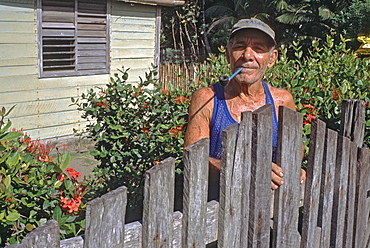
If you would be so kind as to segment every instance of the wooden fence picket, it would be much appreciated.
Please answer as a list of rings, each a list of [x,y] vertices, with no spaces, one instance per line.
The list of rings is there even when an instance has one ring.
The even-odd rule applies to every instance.
[[[335,165],[337,152],[337,143],[338,133],[327,128],[325,138],[325,147],[324,151],[322,167],[321,171],[322,171],[320,191],[319,209],[318,216],[318,221],[317,225],[321,228],[321,238],[320,247],[330,247],[330,240],[332,213],[333,206],[334,188]]]
[[[284,170],[284,184],[275,190],[273,224],[273,243],[272,247],[283,248],[287,247],[296,248],[300,246],[300,236],[297,229],[299,216],[299,205],[301,194],[300,187],[296,187],[300,184],[302,150],[296,148],[302,146],[302,123],[303,119],[301,114],[287,108],[280,107],[279,112],[279,128],[278,137],[284,137],[284,139],[280,139],[277,152],[277,164]]]
[[[348,137],[361,148],[363,142],[365,127],[365,109],[366,109],[364,101],[349,99],[345,99],[342,103],[341,121],[340,132],[340,136]]]
[[[338,136],[338,140],[337,155],[335,175],[334,182],[335,187],[334,188],[333,209],[331,227],[332,228],[330,245],[338,248],[343,247],[343,241],[345,218],[345,211],[346,207],[348,183],[349,165],[349,159],[350,141],[348,137]]]
[[[320,240],[321,230],[318,233],[317,224],[318,215],[319,207],[319,201],[320,191],[322,172],[322,167],[324,152],[326,125],[323,121],[316,119],[312,121],[312,122],[308,160],[307,169],[307,176],[305,193],[304,208],[304,212],[302,228],[302,233],[301,248],[311,247],[315,247],[317,240]]]
[[[350,142],[350,148],[349,155],[350,153],[349,162],[348,181],[347,200],[346,204],[345,215],[344,233],[343,240],[343,247],[350,247],[353,243],[353,236],[355,213],[355,205],[356,185],[357,169],[358,145],[354,142]]]
[[[252,161],[252,141],[253,113],[249,111],[242,113],[242,118],[241,123],[239,129],[239,134],[240,138],[242,138],[245,143],[243,147],[244,151],[243,155],[243,163],[244,165],[242,169],[243,178],[242,185],[242,192],[243,192],[241,200],[241,219],[240,242],[240,247],[247,247],[248,245],[249,222],[250,208],[250,191],[251,186],[250,184],[252,176],[251,173],[252,173],[251,169]]]
[[[174,198],[175,176],[175,158],[168,158],[161,162],[157,165],[146,171],[145,175],[143,219],[143,247],[148,248],[167,248],[172,247]]]
[[[58,223],[56,220],[51,220],[40,226],[31,232],[27,234],[25,238],[23,239],[21,244],[14,244],[7,247],[9,248],[35,248],[56,247],[60,247],[60,231]]]
[[[266,123],[272,123],[272,105],[266,105],[253,112],[252,118],[253,122],[252,131],[253,129],[252,143],[251,178],[250,201],[250,205],[248,242],[250,247],[268,247],[270,240],[270,229],[271,195],[271,188],[267,185],[271,185],[271,169],[272,147],[263,145],[264,144],[272,144],[272,129],[271,125],[266,125]]]
[[[209,139],[202,139],[196,143],[185,148],[184,153],[184,176],[183,209],[183,219],[182,226],[183,230],[182,237],[182,248],[205,247],[206,243],[206,219],[208,182],[208,173]]]
[[[83,248],[119,248],[124,243],[125,223],[125,218],[127,198],[127,189],[124,185],[119,188],[89,202],[88,201],[86,212],[86,227],[84,244]]]
[[[354,247],[369,247],[370,238],[369,233],[370,225],[369,221],[370,205],[368,200],[369,198],[369,191],[368,191],[370,175],[370,149],[361,148],[359,151],[357,169],[356,189],[355,208],[356,208],[355,215],[355,228],[354,232],[355,236],[354,241]]]
[[[240,149],[239,145],[241,136],[239,138],[237,147],[235,152],[235,148],[238,125],[239,124],[235,123],[222,132],[222,145],[223,149],[220,173],[220,184],[219,203],[220,201],[219,210],[219,220],[218,243],[218,247],[233,247],[238,248],[239,246],[241,222],[241,210],[242,180],[242,163],[240,160]]]

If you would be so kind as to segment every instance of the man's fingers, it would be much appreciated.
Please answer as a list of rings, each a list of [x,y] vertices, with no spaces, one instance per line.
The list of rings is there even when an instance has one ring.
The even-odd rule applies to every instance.
[[[279,177],[283,177],[284,173],[281,167],[274,163],[272,163],[272,170],[275,174],[281,176]]]
[[[284,183],[283,176],[283,170],[279,166],[274,163],[272,163],[271,181],[271,187],[272,189],[276,189],[281,185]]]
[[[301,185],[306,179],[306,171],[303,169],[301,169],[301,179],[300,177],[301,181]]]

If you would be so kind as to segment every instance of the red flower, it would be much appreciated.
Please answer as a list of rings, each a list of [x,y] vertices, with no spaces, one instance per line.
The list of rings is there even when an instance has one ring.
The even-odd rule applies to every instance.
[[[149,132],[149,129],[144,127],[140,129],[144,132],[147,133]]]
[[[306,117],[306,119],[310,124],[312,121],[315,117],[315,116],[311,114],[307,114]]]
[[[169,131],[172,136],[175,136],[182,131],[179,130],[177,129],[170,129]]]
[[[61,196],[61,200],[60,201],[63,205],[62,204],[62,209],[68,213],[73,214],[71,213],[78,212],[78,209],[81,203],[81,196],[78,195],[73,198],[70,198]]]
[[[154,163],[154,165],[156,165],[162,160],[160,158],[156,159],[156,161]]]
[[[57,178],[59,181],[63,182],[65,179],[65,175],[62,173],[58,175]]]
[[[339,90],[333,90],[332,93],[332,98],[335,100],[339,98],[340,92]]]
[[[177,103],[178,104],[179,104],[183,103],[188,102],[189,99],[186,97],[183,96],[179,97],[173,100]]]
[[[68,172],[70,178],[71,177],[77,179],[80,177],[82,177],[82,175],[74,169],[71,167],[70,167],[65,170]]]
[[[311,104],[303,104],[304,107],[308,109],[314,109],[314,106]]]
[[[95,104],[100,107],[104,107],[108,108],[109,106],[109,104],[108,103],[98,102]]]

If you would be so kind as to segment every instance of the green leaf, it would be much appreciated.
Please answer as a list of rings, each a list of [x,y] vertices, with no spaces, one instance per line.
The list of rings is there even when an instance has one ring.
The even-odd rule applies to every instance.
[[[60,207],[58,206],[57,205],[54,209],[53,214],[53,219],[54,219],[59,222],[60,222],[62,214],[62,211]]]
[[[0,136],[0,141],[7,141],[14,140],[21,136],[22,136],[22,134],[18,132],[10,132],[8,133],[7,133],[3,135]]]
[[[69,165],[71,160],[71,156],[70,153],[65,153],[61,156],[61,160],[60,169],[63,171],[65,171]]]
[[[6,216],[6,219],[9,221],[15,221],[19,219],[20,215],[19,213],[15,212],[13,212]]]
[[[8,189],[11,183],[11,179],[10,175],[8,175],[4,178],[6,179],[3,179],[3,182],[5,186],[5,189]]]

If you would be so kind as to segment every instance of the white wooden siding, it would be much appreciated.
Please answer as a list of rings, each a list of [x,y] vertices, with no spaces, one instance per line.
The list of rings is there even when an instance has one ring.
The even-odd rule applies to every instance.
[[[124,2],[112,2],[111,29],[111,70],[114,74],[117,68],[130,68],[128,81],[138,81],[138,77],[140,76],[144,79],[145,74],[149,69],[152,63],[154,63],[156,27],[156,7],[147,5],[126,3]]]
[[[36,10],[36,0],[0,0],[0,87],[0,107],[4,106],[8,109],[16,103],[16,107],[9,116],[15,128],[21,128],[35,138],[47,138],[63,136],[73,134],[73,129],[81,129],[86,125],[86,121],[80,118],[81,114],[71,104],[70,97],[76,98],[89,89],[98,86],[104,86],[109,80],[110,75],[106,74],[101,75],[38,79],[37,17]],[[129,72],[129,82],[139,82],[139,76],[143,77],[154,61],[156,27],[156,6],[143,5],[112,1],[111,12],[110,46],[111,52],[111,75],[116,72],[119,67],[131,68]]]

